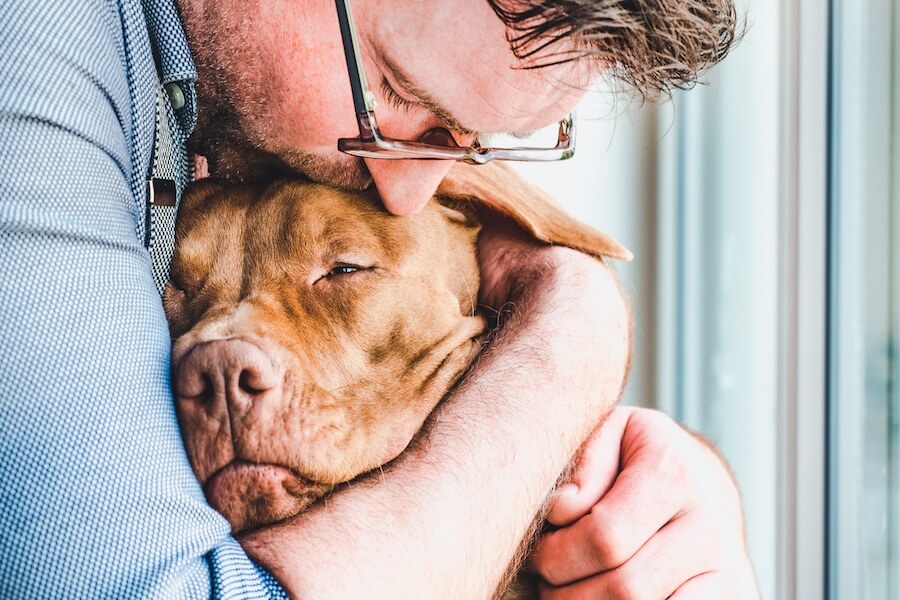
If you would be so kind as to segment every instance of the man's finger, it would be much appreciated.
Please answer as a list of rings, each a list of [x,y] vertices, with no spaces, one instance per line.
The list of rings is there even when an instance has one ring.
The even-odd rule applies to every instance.
[[[553,499],[547,519],[551,524],[558,526],[568,525],[587,514],[590,510],[611,488],[619,471],[621,439],[632,409],[625,407],[619,407],[614,409],[586,443],[577,459],[576,469],[569,481],[560,487]]]
[[[617,569],[599,575],[601,593],[599,597],[667,598],[688,581],[700,574],[712,571],[716,567],[718,546],[709,527],[701,519],[685,517],[671,521],[644,544],[633,557]],[[629,592],[622,596],[618,592]]]
[[[567,598],[667,598],[677,590],[684,588],[686,582],[697,579],[696,575],[712,571],[716,551],[706,535],[702,523],[686,519],[677,519],[664,527],[655,535],[632,557],[624,564],[616,568],[562,587],[545,586],[542,590],[542,598],[558,599]],[[713,595],[704,598],[721,597]],[[689,586],[688,593],[693,594]]]
[[[544,579],[555,585],[567,584],[594,574],[620,566],[628,560],[655,534],[683,509],[683,495],[673,486],[660,483],[667,480],[646,465],[639,464],[635,467],[628,467],[621,473],[608,493],[583,517],[571,525],[546,534],[542,537],[533,555],[532,564]]]
[[[709,572],[694,577],[683,584],[669,597],[669,600],[705,600],[711,598],[724,598],[731,597],[728,593],[727,579],[724,574],[717,572]]]
[[[711,571],[698,575],[682,584],[669,598],[677,600],[704,600],[708,598],[727,598],[735,600],[760,600],[759,587],[751,565],[745,560],[730,561],[727,567],[721,570]]]

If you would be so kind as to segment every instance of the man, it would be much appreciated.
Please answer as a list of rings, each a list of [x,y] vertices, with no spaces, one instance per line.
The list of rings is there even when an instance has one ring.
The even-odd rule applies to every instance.
[[[457,393],[443,404],[424,435],[382,474],[363,479],[297,519],[233,540],[224,521],[205,502],[180,445],[168,382],[169,341],[144,242],[145,183],[151,163],[158,82],[166,84],[179,165],[188,133],[216,176],[244,179],[286,170],[349,187],[376,185],[388,210],[403,216],[421,208],[451,165],[448,161],[360,159],[337,152],[336,140],[358,135],[337,14],[332,1],[186,0],[41,2],[14,0],[0,4],[0,369],[0,505],[0,597],[176,596],[346,598],[367,596],[476,598],[490,595],[558,474],[617,399],[628,367],[628,311],[608,268],[567,250],[534,247],[507,232],[492,232],[484,242],[485,300],[516,306],[495,344]],[[379,126],[391,138],[470,145],[480,132],[526,131],[564,118],[600,70],[616,68],[644,87],[684,83],[725,52],[730,6],[706,2],[575,2],[531,16],[514,2],[373,0],[354,2],[362,67],[377,97]],[[744,546],[739,498],[723,464],[705,445],[656,412],[620,409],[589,439],[571,483],[560,489],[550,520],[564,527],[544,538],[533,559],[547,597],[737,597],[756,594]],[[564,35],[548,46],[529,27],[571,14],[582,21],[553,30]],[[666,69],[660,48],[668,48],[673,77],[651,78]]]

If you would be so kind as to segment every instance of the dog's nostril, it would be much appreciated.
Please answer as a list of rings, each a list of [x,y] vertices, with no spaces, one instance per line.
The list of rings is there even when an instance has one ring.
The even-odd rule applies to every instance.
[[[178,370],[175,385],[175,390],[178,396],[189,399],[194,399],[205,401],[211,397],[214,389],[214,384],[208,372],[194,368],[181,366]]]
[[[187,385],[183,385],[176,389],[177,395],[186,400],[192,401],[200,405],[210,405],[214,400],[216,392],[216,387],[210,375],[206,373],[199,373],[191,378],[192,381]]]
[[[201,377],[201,386],[198,392],[194,397],[200,402],[207,403],[212,400],[214,393],[214,384],[209,374],[203,373]]]
[[[272,389],[273,383],[268,380],[272,378],[263,375],[255,369],[245,369],[241,371],[238,379],[238,383],[240,390],[247,394],[252,395],[258,394]]]

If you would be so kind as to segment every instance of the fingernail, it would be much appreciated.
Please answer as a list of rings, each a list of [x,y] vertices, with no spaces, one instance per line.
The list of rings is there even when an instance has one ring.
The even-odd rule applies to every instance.
[[[573,496],[577,494],[579,490],[578,485],[570,482],[563,485],[558,488],[556,494],[557,497],[568,496]]]

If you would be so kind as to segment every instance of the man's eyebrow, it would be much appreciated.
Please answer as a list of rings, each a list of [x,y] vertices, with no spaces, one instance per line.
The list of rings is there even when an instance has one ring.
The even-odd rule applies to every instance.
[[[413,97],[416,101],[446,124],[448,128],[476,139],[484,134],[463,125],[455,115],[436,100],[426,91],[416,84],[404,69],[390,58],[382,54],[382,61],[394,80],[403,91]]]

